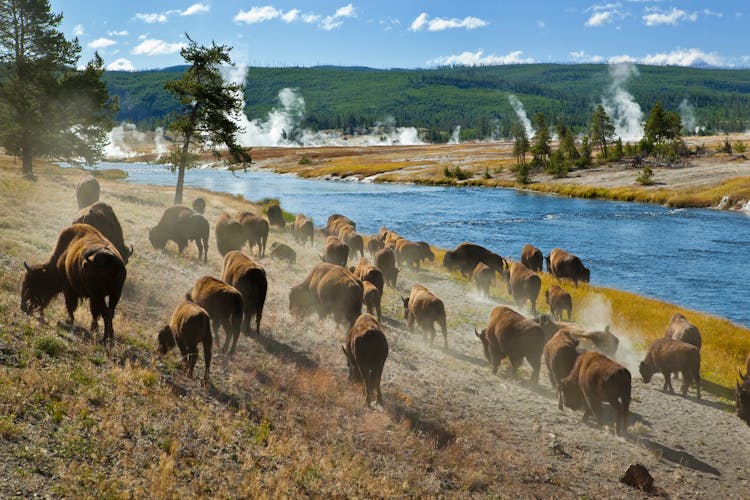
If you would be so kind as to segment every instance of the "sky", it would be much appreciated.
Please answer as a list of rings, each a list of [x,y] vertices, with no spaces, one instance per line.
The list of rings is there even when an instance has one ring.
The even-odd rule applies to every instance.
[[[64,14],[61,29],[69,38],[77,37],[82,48],[81,65],[98,51],[109,70],[134,70],[153,69],[184,64],[178,50],[187,43],[186,34],[200,44],[209,45],[213,41],[233,47],[231,57],[236,64],[273,67],[331,65],[383,68],[426,68],[444,65],[480,65],[543,62],[581,63],[630,62],[660,65],[750,67],[750,46],[748,32],[750,21],[750,1],[746,0],[670,0],[624,0],[598,3],[572,0],[487,1],[403,0],[356,1],[300,0],[287,1],[183,0],[164,1],[120,0],[77,1],[51,0],[52,12]]]

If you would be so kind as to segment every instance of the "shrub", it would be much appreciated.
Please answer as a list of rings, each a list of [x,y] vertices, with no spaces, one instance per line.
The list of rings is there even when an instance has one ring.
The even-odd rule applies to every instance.
[[[446,166],[444,169],[444,173],[445,177],[452,178],[459,180],[463,180],[467,179],[471,177],[471,173],[463,170],[458,166],[456,166],[452,169]]]
[[[636,183],[637,182],[642,185],[652,185],[654,182],[652,178],[653,174],[653,170],[648,166],[644,165],[640,173],[636,179]]]
[[[47,335],[38,339],[35,344],[37,355],[39,358],[42,354],[46,354],[51,357],[56,357],[65,351],[65,343],[56,337],[49,335]]]
[[[298,162],[299,165],[306,165],[311,163],[312,161],[310,158],[305,155],[304,154]]]
[[[530,170],[530,166],[524,163],[518,166],[516,170],[516,181],[520,184],[524,185],[530,182],[529,176]]]
[[[732,148],[736,154],[744,154],[746,151],[746,146],[744,142],[740,141],[736,141],[732,146]]]

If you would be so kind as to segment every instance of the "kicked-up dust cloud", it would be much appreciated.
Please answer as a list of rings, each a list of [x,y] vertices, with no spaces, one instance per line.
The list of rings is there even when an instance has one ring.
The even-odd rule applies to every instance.
[[[638,75],[638,71],[635,65],[631,63],[611,63],[609,67],[609,72],[612,82],[606,94],[602,99],[602,105],[611,119],[615,129],[615,135],[625,141],[639,141],[643,136],[643,112],[633,96],[626,90],[625,85],[632,77]]]
[[[508,99],[524,129],[528,138],[530,139],[534,137],[535,131],[532,126],[531,122],[528,117],[521,101],[513,94],[509,94]]]

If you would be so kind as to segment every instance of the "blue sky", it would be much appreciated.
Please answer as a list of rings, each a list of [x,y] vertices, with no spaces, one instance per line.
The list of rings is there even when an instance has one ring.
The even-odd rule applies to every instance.
[[[104,0],[94,1],[51,0],[52,10],[64,14],[62,29],[70,37],[77,36],[83,48],[81,63],[87,61],[97,49],[110,69],[150,69],[182,64],[179,49],[186,41],[185,32],[202,45],[213,41],[233,46],[232,57],[237,64],[268,66],[310,66],[322,64],[384,68],[431,67],[446,64],[498,64],[528,62],[588,62],[631,61],[649,64],[702,65],[750,67],[750,47],[748,31],[750,0],[714,1],[627,0],[598,2],[580,1],[466,1],[462,2],[405,0],[357,1],[298,0],[294,1],[182,1]]]

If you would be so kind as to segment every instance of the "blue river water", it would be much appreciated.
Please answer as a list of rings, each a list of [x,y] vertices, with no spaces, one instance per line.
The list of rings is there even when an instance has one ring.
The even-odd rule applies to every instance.
[[[481,244],[503,255],[518,259],[523,245],[530,242],[547,254],[555,246],[579,255],[590,270],[592,283],[621,289],[725,317],[739,324],[750,326],[750,298],[747,293],[750,271],[747,259],[750,248],[750,218],[745,214],[703,209],[672,209],[654,205],[567,198],[526,193],[508,189],[423,187],[410,185],[389,185],[342,181],[311,180],[259,171],[233,174],[225,170],[206,168],[187,171],[185,185],[241,195],[247,199],[278,198],[285,211],[306,213],[320,227],[334,211],[356,220],[358,231],[370,235],[384,225],[410,239],[427,241],[439,247],[452,248],[465,240]],[[175,185],[177,176],[161,166],[138,163],[101,163],[98,168],[119,168],[129,172],[128,183]]]

